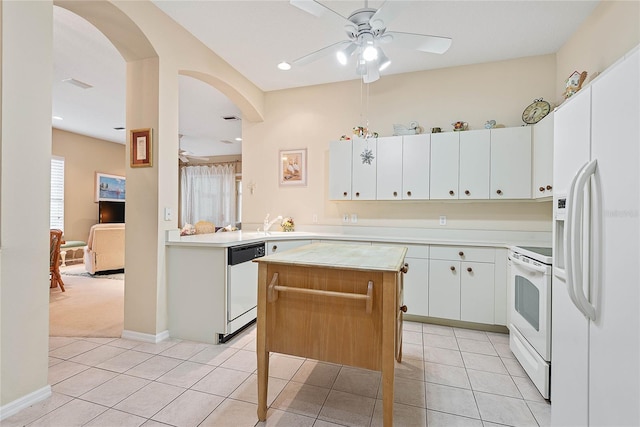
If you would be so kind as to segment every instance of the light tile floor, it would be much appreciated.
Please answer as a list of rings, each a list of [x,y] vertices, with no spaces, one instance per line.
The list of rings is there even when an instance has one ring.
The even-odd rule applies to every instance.
[[[271,354],[267,422],[258,422],[256,414],[257,402],[257,386],[254,325],[225,345],[213,345],[177,340],[151,344],[121,339],[50,337],[49,378],[53,393],[50,398],[26,409],[0,423],[1,427],[24,426],[144,426],[148,427],[165,426],[300,426],[328,427],[335,426],[382,426],[381,374],[377,372],[278,354]],[[542,398],[510,351],[507,335],[412,322],[404,322],[403,363],[396,366],[394,425],[412,427],[427,426],[548,426],[550,422],[550,404]]]

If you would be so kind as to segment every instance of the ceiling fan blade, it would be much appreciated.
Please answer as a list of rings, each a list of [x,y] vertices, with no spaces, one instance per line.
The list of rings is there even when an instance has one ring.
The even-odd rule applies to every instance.
[[[316,17],[322,17],[331,13],[335,15],[348,22],[348,19],[332,9],[314,0],[290,0],[290,4]]]
[[[410,48],[429,53],[443,54],[448,50],[452,42],[451,38],[427,35],[411,33],[398,32],[392,31],[394,32],[386,32],[385,35],[389,35],[393,37],[393,41],[400,47]]]
[[[399,2],[386,0],[370,19],[369,24],[374,30],[382,29],[387,27],[390,22],[397,16],[404,6]]]
[[[305,65],[317,60],[326,55],[336,52],[347,45],[351,43],[351,41],[346,40],[344,41],[340,41],[320,49],[316,51],[301,57],[293,61],[292,64],[297,65]]]

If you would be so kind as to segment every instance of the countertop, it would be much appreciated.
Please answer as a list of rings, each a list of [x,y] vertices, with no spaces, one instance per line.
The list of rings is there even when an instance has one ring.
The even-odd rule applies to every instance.
[[[263,262],[288,265],[334,268],[344,268],[348,269],[398,272],[403,266],[407,249],[400,246],[364,246],[330,243],[315,243],[317,244],[306,245],[286,251],[260,258],[256,258],[254,262],[262,263]]]
[[[186,236],[180,236],[179,230],[172,230],[167,232],[166,246],[203,246],[223,248],[262,241],[303,240],[359,241],[366,242],[412,245],[452,245],[507,248],[513,245],[544,246],[551,247],[550,233],[542,232],[498,231],[472,230],[448,230],[408,229],[389,229],[381,227],[365,227],[348,233],[332,230],[322,232],[312,231],[305,231],[283,232],[277,231],[269,232],[243,231],[223,232]]]

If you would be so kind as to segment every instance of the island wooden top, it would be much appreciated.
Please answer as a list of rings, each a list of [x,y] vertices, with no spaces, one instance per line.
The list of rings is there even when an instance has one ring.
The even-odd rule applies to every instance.
[[[262,262],[287,265],[306,266],[345,269],[383,271],[398,272],[404,265],[404,259],[408,248],[400,246],[337,244],[331,243],[314,243],[256,259],[255,262]]]

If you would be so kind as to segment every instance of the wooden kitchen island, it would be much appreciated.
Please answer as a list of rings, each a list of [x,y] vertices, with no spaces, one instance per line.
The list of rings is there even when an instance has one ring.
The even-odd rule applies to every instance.
[[[269,359],[269,353],[274,352],[381,371],[383,392],[383,426],[389,427],[393,425],[394,376],[394,359],[401,363],[402,351],[402,304],[403,274],[406,270],[404,259],[408,248],[400,246],[363,246],[359,245],[315,243],[254,260],[259,263],[257,321],[258,415],[260,421],[266,420]]]

